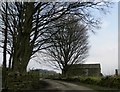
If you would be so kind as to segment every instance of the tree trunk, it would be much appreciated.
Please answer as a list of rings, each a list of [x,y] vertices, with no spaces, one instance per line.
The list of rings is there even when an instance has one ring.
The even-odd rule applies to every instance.
[[[16,48],[16,53],[14,53],[13,62],[13,70],[16,71],[21,72],[26,71],[27,66],[29,61],[32,54],[32,51],[31,46],[29,42],[29,37],[27,36],[23,36],[21,40],[21,42],[22,40],[21,45],[18,50]]]
[[[26,20],[21,22],[20,20],[20,24],[18,25],[18,30],[17,30],[18,32],[17,37],[16,35],[13,42],[14,46],[14,50],[13,57],[12,67],[13,71],[24,72],[22,71],[26,72],[26,69],[29,62],[30,58],[32,54],[33,48],[31,45],[30,40],[30,34],[32,30],[32,23],[33,19],[32,12],[35,12],[33,11],[34,9],[34,3],[25,3],[25,10],[22,12],[24,12],[21,16],[21,21],[22,20]],[[19,27],[20,25],[21,27],[20,29]]]
[[[67,77],[67,68],[65,66],[62,70],[62,73],[63,77]]]
[[[6,78],[7,76],[6,77],[7,73],[6,65],[7,67],[6,62],[7,62],[6,58],[7,44],[7,11],[8,3],[6,1],[6,17],[5,15],[6,19],[5,24],[5,28],[4,32],[5,30],[4,36],[5,34],[4,42],[3,55],[3,61],[2,74],[2,87],[3,89],[6,88]]]

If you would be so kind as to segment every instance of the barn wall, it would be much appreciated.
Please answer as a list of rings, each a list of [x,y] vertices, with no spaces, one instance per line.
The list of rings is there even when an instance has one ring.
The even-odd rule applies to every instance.
[[[98,65],[99,64],[94,65],[96,64],[91,65],[93,64],[85,64],[83,65],[73,65],[70,69],[67,74],[69,75],[67,76],[100,76],[101,72],[100,64]]]

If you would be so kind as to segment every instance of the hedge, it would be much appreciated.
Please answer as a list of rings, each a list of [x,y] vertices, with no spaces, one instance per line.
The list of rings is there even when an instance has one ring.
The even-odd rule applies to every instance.
[[[75,77],[61,78],[58,79],[71,82],[77,82],[89,84],[94,85],[103,86],[101,87],[115,88],[120,89],[120,77],[106,76],[104,77]]]

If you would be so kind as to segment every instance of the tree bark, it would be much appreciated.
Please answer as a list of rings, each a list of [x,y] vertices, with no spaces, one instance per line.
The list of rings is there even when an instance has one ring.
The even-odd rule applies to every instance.
[[[68,67],[66,66],[62,69],[62,73],[63,77],[67,77]]]
[[[33,11],[34,9],[34,3],[24,3],[26,4],[25,6],[25,10],[22,12],[24,12],[21,16],[22,20],[26,20],[22,22],[19,22],[21,23],[17,26],[19,27],[21,24],[21,28],[17,30],[18,32],[17,38],[14,38],[13,45],[14,43],[14,49],[13,58],[12,67],[13,71],[24,72],[22,71],[26,72],[26,69],[29,62],[30,58],[32,55],[33,47],[30,42],[30,34],[32,30],[32,23],[33,19],[32,12],[35,12]]]

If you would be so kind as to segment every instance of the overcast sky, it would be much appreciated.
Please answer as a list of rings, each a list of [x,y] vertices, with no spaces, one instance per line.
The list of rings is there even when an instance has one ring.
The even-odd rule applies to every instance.
[[[110,13],[105,16],[105,14],[102,18],[102,22],[101,29],[99,30],[95,30],[96,34],[90,33],[90,39],[89,39],[91,47],[89,53],[89,57],[87,59],[86,63],[99,63],[101,64],[102,72],[104,75],[113,74],[114,74],[116,68],[117,70],[118,66],[118,5],[117,1],[111,10],[110,8]],[[28,68],[43,68],[50,69],[49,67],[41,65],[37,63],[30,62],[28,66]],[[0,64],[2,60],[2,54],[0,54]],[[98,16],[100,15],[96,14],[94,14]]]
[[[97,30],[95,35],[91,35],[90,38],[91,49],[90,50],[90,55],[87,61],[87,63],[100,63],[101,65],[103,75],[104,74],[113,74],[115,73],[115,69],[119,68],[118,67],[118,3],[115,3],[114,7],[111,9],[110,10],[110,14],[107,15],[102,18],[102,20],[103,22],[100,30]]]

